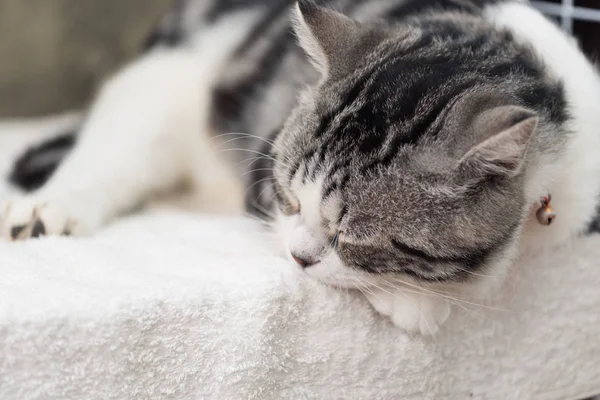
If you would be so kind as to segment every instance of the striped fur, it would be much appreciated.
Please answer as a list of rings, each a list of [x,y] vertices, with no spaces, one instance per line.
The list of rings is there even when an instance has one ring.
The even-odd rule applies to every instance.
[[[565,223],[561,234],[543,236],[546,243],[558,243],[584,231],[594,216],[589,204],[595,204],[600,187],[592,183],[580,197],[560,192],[557,182],[566,187],[569,176],[583,176],[587,161],[579,163],[572,153],[597,144],[591,135],[594,123],[580,97],[588,96],[589,105],[600,104],[579,78],[597,86],[597,75],[572,42],[520,0],[346,0],[313,2],[285,0],[178,0],[148,40],[151,53],[163,48],[194,49],[198,42],[206,46],[207,35],[231,16],[241,17],[247,25],[242,38],[224,50],[225,63],[217,68],[216,78],[207,81],[210,91],[209,129],[236,155],[235,164],[246,179],[246,208],[266,218],[277,214],[291,255],[309,274],[328,283],[346,287],[378,279],[401,277],[425,286],[446,289],[477,281],[490,271],[502,274],[521,250],[535,242],[529,209],[552,189],[559,203],[581,205],[571,224]],[[445,308],[425,312],[431,301],[418,296],[419,310],[415,319],[393,309],[398,299],[381,302],[382,293],[371,300],[377,309],[408,329],[423,331],[444,321],[448,314]],[[530,17],[545,34],[553,37],[562,56],[569,57],[574,75],[558,64],[551,48],[534,32],[524,32],[518,22],[506,21],[507,10]]]
[[[295,125],[281,131],[291,110],[297,106],[297,95],[307,84],[315,85],[320,75],[307,60],[304,50],[298,46],[290,24],[292,0],[230,0],[224,1],[178,0],[153,33],[151,46],[184,46],[227,14],[259,10],[263,14],[249,30],[246,37],[231,53],[230,59],[213,91],[212,125],[216,133],[243,132],[252,136],[235,141],[235,148],[246,147],[277,156],[280,164],[269,159],[251,160],[254,172],[248,174],[247,208],[264,216],[272,212],[277,194],[273,188],[289,185],[296,176],[304,183],[323,179],[323,202],[330,197],[349,199],[351,191],[362,191],[361,180],[411,168],[412,158],[436,140],[445,140],[447,146],[465,146],[453,143],[461,140],[444,131],[444,120],[449,114],[468,110],[468,105],[452,111],[457,99],[473,91],[502,93],[496,98],[481,100],[501,104],[514,104],[537,112],[549,129],[545,135],[562,135],[560,126],[568,118],[561,83],[545,77],[544,68],[528,49],[518,44],[509,32],[495,30],[482,18],[483,8],[499,0],[381,0],[377,1],[355,0],[326,1],[321,3],[365,24],[363,30],[384,31],[372,45],[357,49],[357,57],[343,75],[324,83],[304,96],[309,98],[287,125]],[[401,272],[429,280],[462,279],[486,264],[486,254],[493,254],[513,240],[522,213],[516,212],[506,224],[507,231],[498,230],[486,238],[470,239],[458,246],[448,245],[454,227],[437,228],[444,239],[426,238],[412,240],[430,260],[467,259],[468,271],[449,270],[419,271],[419,263],[403,268],[393,252],[404,246],[399,240],[400,233],[383,224],[384,216],[392,210],[396,216],[389,221],[395,223],[399,214],[394,207],[412,208],[389,198],[375,223],[382,224],[371,231],[393,232],[385,239],[391,255],[374,266],[367,266],[367,260],[347,262],[370,272]],[[365,218],[352,215],[363,211],[345,203],[346,221]],[[363,255],[381,251],[382,243],[359,246]],[[513,192],[511,206],[522,210],[525,201],[523,195]],[[272,167],[280,171],[278,185],[273,186]],[[316,3],[303,2],[304,11],[309,14]],[[283,151],[277,152],[269,143],[275,139]],[[433,210],[427,210],[431,221],[438,223]],[[420,178],[440,172],[423,170]],[[266,137],[270,142],[258,142],[251,137]],[[295,119],[310,120],[308,125]],[[560,144],[564,139],[550,138]],[[240,159],[249,158],[242,152]],[[458,196],[453,202],[463,201]]]

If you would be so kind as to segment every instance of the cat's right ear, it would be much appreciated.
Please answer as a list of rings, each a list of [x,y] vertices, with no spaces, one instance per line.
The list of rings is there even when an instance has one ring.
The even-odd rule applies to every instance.
[[[309,0],[298,0],[296,4],[294,29],[300,44],[311,60],[313,64],[325,79],[337,76],[349,71],[356,66],[357,60],[364,51],[363,47],[378,39],[378,35],[374,32],[366,32],[359,23],[336,11],[316,5]]]
[[[331,74],[335,74],[338,67],[344,57],[344,51],[348,50],[349,45],[358,34],[359,29],[357,23],[349,18],[335,11],[318,6],[306,0],[296,1],[294,28],[300,44],[318,71],[326,78]]]

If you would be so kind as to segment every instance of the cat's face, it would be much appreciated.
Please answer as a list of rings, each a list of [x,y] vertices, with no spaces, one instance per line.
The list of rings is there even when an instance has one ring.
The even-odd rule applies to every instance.
[[[460,80],[460,65],[449,59],[446,65],[418,63],[419,35],[366,30],[337,14],[321,9],[302,9],[299,37],[325,78],[318,86],[305,92],[275,144],[275,171],[277,196],[282,215],[280,221],[287,239],[290,255],[312,275],[332,285],[351,287],[363,282],[365,276],[399,274],[430,282],[464,281],[481,271],[513,256],[527,207],[524,192],[525,155],[537,121],[532,113],[513,104],[509,96],[492,93],[484,86]],[[333,43],[332,25],[339,31],[348,31]],[[361,62],[349,60],[359,54],[364,57]],[[354,44],[343,46],[347,38]]]

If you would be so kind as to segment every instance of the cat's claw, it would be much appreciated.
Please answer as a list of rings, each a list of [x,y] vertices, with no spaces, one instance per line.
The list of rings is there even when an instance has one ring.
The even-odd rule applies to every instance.
[[[70,235],[77,222],[73,219],[67,218],[66,214],[58,207],[49,202],[31,198],[25,198],[19,200],[11,201],[4,204],[1,209],[2,236],[7,239],[13,241],[24,240],[49,235]]]
[[[366,296],[376,310],[383,315],[390,317],[393,324],[405,330],[411,334],[421,334],[425,336],[431,336],[436,334],[439,330],[441,325],[446,321],[450,314],[450,305],[443,299],[434,298],[429,295],[402,291],[401,289],[386,291],[374,289]]]

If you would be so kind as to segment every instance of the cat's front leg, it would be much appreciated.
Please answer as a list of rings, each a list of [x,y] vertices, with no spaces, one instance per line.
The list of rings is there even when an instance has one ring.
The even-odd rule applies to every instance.
[[[393,324],[405,330],[411,334],[421,334],[427,336],[435,335],[439,330],[441,325],[446,321],[450,314],[450,305],[445,299],[428,292],[419,292],[413,289],[393,288],[388,289],[376,288],[372,288],[367,294],[367,298],[378,312],[390,318]]]
[[[3,236],[11,240],[20,240],[44,235],[81,234],[92,232],[111,219],[143,202],[149,195],[168,190],[187,177],[197,156],[197,151],[202,145],[203,128],[207,120],[208,100],[204,88],[210,87],[211,82],[204,82],[202,72],[194,55],[183,52],[165,50],[148,55],[129,66],[109,81],[100,92],[80,133],[77,144],[47,183],[39,190],[22,198],[12,199],[0,207]]]

